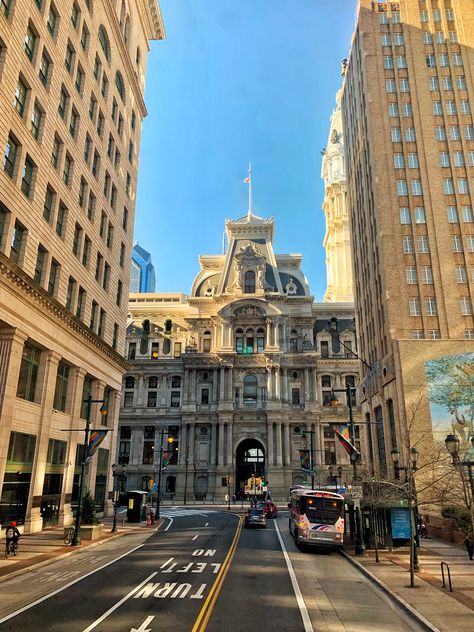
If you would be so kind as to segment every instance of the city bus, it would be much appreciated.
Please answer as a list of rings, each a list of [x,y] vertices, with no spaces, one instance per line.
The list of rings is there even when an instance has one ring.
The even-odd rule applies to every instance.
[[[344,497],[337,493],[324,490],[317,490],[298,488],[291,490],[289,506],[290,513],[289,520],[289,530],[293,537],[297,546],[306,545],[318,547],[337,548],[342,547],[344,531]]]

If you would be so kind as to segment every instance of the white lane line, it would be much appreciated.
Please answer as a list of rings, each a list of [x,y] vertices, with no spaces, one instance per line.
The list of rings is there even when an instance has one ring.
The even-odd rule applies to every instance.
[[[154,571],[152,574],[137,586],[118,602],[107,611],[100,617],[89,626],[82,631],[84,632],[89,632],[93,629],[119,607],[134,594],[145,584],[153,577],[158,573]]]
[[[199,535],[195,535],[192,539],[194,542],[199,536]]]
[[[286,563],[295,595],[302,618],[305,632],[314,632],[314,631],[306,606],[289,556],[280,533],[277,522],[275,520],[275,528],[280,544]]]
[[[165,533],[170,527],[173,522],[173,518],[168,518],[170,521],[166,528],[164,529]]]
[[[105,564],[74,580],[52,592],[17,610],[1,619],[0,620],[0,624],[1,624],[12,618],[13,618],[46,600],[55,595],[65,590],[88,577],[116,562],[144,546],[144,544],[141,544],[125,553],[119,557]]]
[[[172,557],[170,558],[160,566],[160,569],[162,569],[166,566],[173,561],[174,558]]]

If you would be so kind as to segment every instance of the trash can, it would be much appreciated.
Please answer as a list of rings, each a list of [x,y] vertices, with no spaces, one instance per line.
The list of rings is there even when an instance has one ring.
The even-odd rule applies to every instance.
[[[127,521],[137,523],[146,520],[147,504],[146,506],[147,492],[145,491],[127,491]]]

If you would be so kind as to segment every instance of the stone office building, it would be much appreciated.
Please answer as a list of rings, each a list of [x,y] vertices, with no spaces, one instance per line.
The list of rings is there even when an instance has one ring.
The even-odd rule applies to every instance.
[[[151,488],[170,438],[174,438],[169,462],[162,476],[161,489],[165,498],[173,497],[176,502],[203,500],[222,502],[228,492],[239,497],[252,473],[266,481],[274,499],[285,499],[289,486],[306,480],[300,466],[300,449],[313,447],[317,485],[340,485],[352,479],[350,464],[328,424],[349,418],[344,393],[339,394],[340,406],[329,407],[330,390],[358,384],[358,361],[350,349],[355,349],[354,316],[352,303],[315,304],[301,267],[302,256],[294,254],[276,255],[273,250],[274,219],[261,219],[250,212],[241,219],[225,221],[229,246],[226,254],[200,256],[200,271],[189,294],[130,294],[127,351],[131,369],[124,379],[121,408],[117,462],[127,466],[127,489]],[[354,401],[354,418],[359,421],[359,409]]]

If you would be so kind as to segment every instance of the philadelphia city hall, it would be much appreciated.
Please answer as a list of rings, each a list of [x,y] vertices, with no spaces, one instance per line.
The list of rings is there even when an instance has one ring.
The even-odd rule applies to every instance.
[[[315,303],[301,268],[302,255],[273,253],[274,219],[261,219],[249,211],[242,219],[226,220],[227,253],[199,256],[200,268],[189,295],[178,293],[130,294],[126,352],[130,370],[124,377],[116,460],[118,467],[126,469],[126,490],[154,490],[162,463],[161,489],[163,497],[178,503],[200,501],[223,503],[227,494],[241,497],[251,476],[262,478],[275,501],[286,499],[290,485],[302,483],[310,476],[301,470],[300,450],[310,448],[316,485],[336,488],[351,479],[351,463],[328,424],[347,421],[348,407],[343,393],[337,406],[329,405],[331,391],[358,385],[358,370],[353,303]],[[358,449],[365,439],[357,401],[353,402]]]

